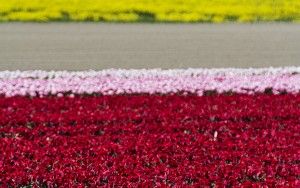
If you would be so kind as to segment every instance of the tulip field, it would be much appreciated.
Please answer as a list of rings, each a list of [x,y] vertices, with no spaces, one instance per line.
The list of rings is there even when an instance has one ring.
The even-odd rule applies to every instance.
[[[0,71],[0,187],[7,187],[220,187],[300,187],[300,68],[237,69],[135,70],[114,70],[73,72],[61,71]]]
[[[0,0],[0,22],[17,21],[25,22],[32,21],[37,22],[60,21],[75,21],[106,22],[207,22],[211,23],[230,22],[271,22],[275,21],[286,22],[300,22],[300,1],[296,0],[191,0],[187,1],[177,0],[166,0],[162,1],[158,0],[21,0]]]

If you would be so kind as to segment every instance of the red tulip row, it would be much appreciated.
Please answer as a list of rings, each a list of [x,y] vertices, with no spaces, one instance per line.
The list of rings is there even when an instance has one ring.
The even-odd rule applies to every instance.
[[[253,95],[236,94],[227,96],[223,95],[208,96],[150,95],[95,96],[55,97],[50,96],[42,98],[20,97],[0,98],[0,187],[19,187],[23,186],[44,187],[94,187],[98,186],[113,187],[139,187],[167,186],[182,187],[186,186],[205,187],[294,187],[300,186],[300,95],[285,94],[281,95],[269,95],[265,94]]]

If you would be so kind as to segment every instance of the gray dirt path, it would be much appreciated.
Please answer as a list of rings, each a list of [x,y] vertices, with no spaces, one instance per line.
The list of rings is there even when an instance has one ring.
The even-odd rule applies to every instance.
[[[296,66],[300,65],[300,25],[288,24],[257,24],[252,25],[228,24],[213,25],[207,24],[110,24],[88,23],[62,23],[36,24],[11,23],[7,24],[0,24],[0,70],[30,70],[34,69],[53,70],[82,70],[93,69],[97,70],[109,68],[174,68],[203,67],[209,68],[214,67],[242,67]]]

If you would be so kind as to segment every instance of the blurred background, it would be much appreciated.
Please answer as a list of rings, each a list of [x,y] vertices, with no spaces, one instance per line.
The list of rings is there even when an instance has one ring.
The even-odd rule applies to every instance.
[[[116,68],[153,68],[244,67],[297,66],[300,62],[300,1],[296,0],[160,0],[8,0],[0,0],[0,70],[30,70],[34,69],[55,70],[76,70]]]

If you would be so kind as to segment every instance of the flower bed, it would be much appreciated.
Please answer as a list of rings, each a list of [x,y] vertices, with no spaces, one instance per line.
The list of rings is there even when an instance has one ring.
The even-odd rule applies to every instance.
[[[296,93],[299,84],[297,69],[267,69],[263,70],[223,70],[157,71],[120,71],[75,73],[17,72],[0,72],[0,90],[3,95],[0,98],[0,186],[7,187],[35,186],[42,187],[92,187],[96,186],[121,187],[185,186],[204,187],[296,187],[300,185],[299,175],[300,137],[300,94]],[[209,83],[205,84],[205,78],[218,85],[208,89]],[[181,89],[186,85],[185,78],[191,82],[190,90]],[[250,80],[257,80],[249,85],[245,85]],[[106,87],[95,83],[107,83]],[[204,85],[195,85],[197,80]],[[175,84],[166,86],[161,83]],[[117,87],[124,92],[118,93]],[[272,79],[264,80],[269,75]],[[127,82],[133,85],[124,86]],[[103,81],[104,77],[111,81]]]
[[[190,1],[174,0],[166,0],[162,1],[156,0],[77,0],[22,0],[21,4],[19,0],[0,0],[0,22],[11,21],[19,21],[26,22],[33,21],[38,22],[61,21],[118,22],[209,22],[213,23],[228,22],[245,22],[274,21],[299,22],[300,18],[300,4],[298,0],[249,0],[245,1],[237,0],[194,0]]]
[[[20,95],[24,96],[28,95],[33,96],[39,96],[56,95],[60,96],[67,95],[69,96],[86,94],[89,95],[93,94],[102,95],[129,94],[142,94],[140,93],[157,94],[195,94],[200,96],[205,95],[209,92],[225,93],[227,92],[253,94],[257,93],[270,92],[277,94],[284,92],[293,93],[299,93],[300,89],[300,68],[291,67],[289,68],[244,69],[212,69],[162,70],[158,69],[148,70],[111,70],[95,71],[73,72],[62,71],[58,72],[33,71],[19,72],[21,71],[9,72],[10,71],[0,72],[0,93],[8,97]]]

